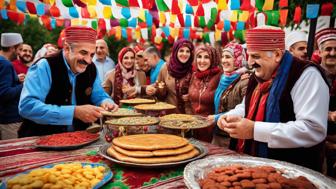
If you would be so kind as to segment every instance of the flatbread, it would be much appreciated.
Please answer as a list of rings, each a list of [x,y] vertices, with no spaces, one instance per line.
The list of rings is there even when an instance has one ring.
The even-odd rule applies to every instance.
[[[173,149],[156,150],[152,151],[134,150],[127,150],[114,145],[111,146],[115,149],[114,150],[124,155],[132,157],[146,157],[161,156],[165,156],[182,154],[190,151],[194,149],[193,145],[189,144],[186,144],[188,145],[179,148]]]
[[[152,151],[148,151],[132,150],[127,150],[119,147],[115,145],[113,145],[109,148],[112,148],[117,152],[127,156],[136,157],[152,157],[153,155]]]
[[[135,109],[140,110],[164,110],[175,109],[176,107],[176,106],[166,103],[162,102],[158,102],[154,104],[143,104],[134,106]]]
[[[121,161],[128,162],[144,164],[151,164],[164,163],[175,162],[184,160],[192,158],[198,155],[199,153],[199,151],[195,149],[193,149],[193,150],[179,155],[171,156],[151,157],[138,158],[134,157],[130,157],[122,154],[114,150],[114,148],[108,148],[107,153],[109,155]]]
[[[137,98],[133,98],[135,99],[126,99],[120,100],[120,103],[131,104],[144,104],[151,103],[155,103],[155,100],[153,99]]]
[[[189,143],[187,139],[178,136],[166,134],[140,134],[138,135],[134,135],[124,136],[116,138],[113,139],[112,143],[115,145],[125,149],[134,150],[153,150],[168,149],[172,149],[181,147],[186,145]]]

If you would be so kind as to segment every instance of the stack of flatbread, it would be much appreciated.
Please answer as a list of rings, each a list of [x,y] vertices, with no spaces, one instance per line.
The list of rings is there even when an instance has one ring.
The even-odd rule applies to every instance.
[[[113,139],[111,147],[107,149],[107,154],[121,161],[134,163],[145,164],[152,164],[165,163],[176,162],[192,158],[196,156],[200,153],[188,140],[178,136],[165,134],[140,134],[138,135],[134,135],[124,136]]]

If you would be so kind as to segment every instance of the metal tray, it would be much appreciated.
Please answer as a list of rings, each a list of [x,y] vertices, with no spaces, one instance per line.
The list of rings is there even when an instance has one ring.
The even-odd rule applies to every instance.
[[[187,187],[191,189],[200,189],[198,182],[199,179],[203,179],[214,167],[236,164],[240,164],[248,166],[271,166],[275,168],[284,172],[283,176],[290,178],[292,178],[300,176],[304,176],[314,184],[320,189],[327,189],[336,188],[336,182],[326,177],[320,173],[304,167],[289,163],[275,160],[262,158],[243,156],[212,156],[210,157],[192,162],[187,165],[184,170],[184,181]]]
[[[205,156],[208,152],[207,148],[198,141],[194,139],[190,139],[189,142],[195,146],[200,152],[200,154],[190,159],[188,159],[181,161],[167,163],[147,164],[143,164],[127,162],[118,160],[112,157],[107,154],[107,149],[112,145],[110,144],[106,144],[100,147],[99,151],[99,155],[111,161],[124,166],[132,167],[151,168],[158,168],[173,167],[179,165],[185,164],[192,161],[196,160]]]
[[[112,180],[113,174],[111,170],[106,164],[100,163],[83,162],[79,162],[83,165],[81,166],[90,165],[93,167],[103,166],[105,169],[104,176],[103,174],[103,179],[92,188],[94,189],[98,189],[102,187],[105,183],[106,184],[111,178]],[[7,188],[7,184],[6,184],[8,180],[15,177],[23,174],[27,174],[31,172],[33,170],[41,168],[51,168],[55,166],[55,165],[67,163],[76,163],[74,162],[62,162],[60,163],[50,164],[37,168],[26,171],[13,176],[6,179],[2,181],[2,182],[0,185],[0,189],[5,189]]]
[[[71,150],[78,149],[85,146],[95,142],[99,140],[100,136],[98,134],[97,137],[91,140],[84,143],[74,145],[58,146],[50,146],[40,145],[36,144],[35,147],[42,149],[51,150]]]

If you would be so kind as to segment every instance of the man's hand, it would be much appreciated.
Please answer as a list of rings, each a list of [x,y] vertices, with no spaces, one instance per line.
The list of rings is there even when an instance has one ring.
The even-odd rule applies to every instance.
[[[336,122],[336,111],[329,111],[328,114],[328,121]]]
[[[253,139],[254,133],[254,121],[237,116],[224,115],[220,117],[217,123],[220,129],[221,129],[226,132],[231,136],[229,137],[240,139]]]
[[[109,102],[110,101],[106,101],[102,103],[101,106],[104,110],[108,110],[112,112],[114,112],[118,110],[119,106],[117,104]]]
[[[154,87],[156,86],[150,85],[146,87],[146,94],[151,96],[155,94],[157,89]]]
[[[19,74],[18,75],[19,80],[22,84],[24,82],[25,78],[26,75],[23,73]]]
[[[102,117],[101,111],[103,111],[105,110],[101,107],[99,107],[91,105],[79,105],[81,106],[76,106],[75,109],[74,113],[74,117],[81,120],[82,121],[86,123],[90,123],[95,122],[98,118]]]

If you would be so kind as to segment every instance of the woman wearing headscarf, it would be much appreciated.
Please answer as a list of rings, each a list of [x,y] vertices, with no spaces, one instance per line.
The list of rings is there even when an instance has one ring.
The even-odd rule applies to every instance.
[[[223,71],[220,81],[215,93],[214,97],[215,115],[208,116],[209,121],[217,121],[220,115],[219,113],[223,113],[228,111],[234,108],[237,104],[241,103],[246,93],[247,86],[249,77],[248,74],[243,74],[247,71],[243,64],[246,60],[246,56],[245,52],[243,48],[240,44],[234,43],[228,43],[222,51],[222,56],[221,63]],[[225,140],[227,134],[226,134],[216,127],[213,138],[212,143],[221,146],[227,146],[226,143],[230,140]]]
[[[196,72],[192,74],[191,82],[188,93],[192,109],[192,113],[203,116],[207,116],[215,113],[214,100],[214,95],[218,85],[222,72],[219,67],[220,59],[220,53],[214,48],[210,46],[202,46],[197,49],[195,54]],[[194,130],[194,137],[204,141],[211,142],[212,138],[212,134],[213,126],[207,127],[208,128]]]
[[[157,95],[159,99],[173,105],[177,106],[177,113],[185,113],[187,108],[186,101],[187,100],[185,97],[188,93],[188,91],[192,74],[192,64],[194,57],[194,47],[192,43],[188,40],[184,39],[180,39],[174,43],[172,53],[170,57],[169,62],[163,66],[159,74],[157,82],[158,82],[158,86]]]
[[[118,54],[118,63],[115,69],[107,73],[106,80],[102,83],[103,87],[107,93],[111,95],[116,104],[120,104],[119,103],[121,99],[134,98],[139,95],[140,95],[141,91],[141,86],[146,84],[146,76],[144,72],[135,69],[135,53],[133,49],[128,47],[124,47]]]

